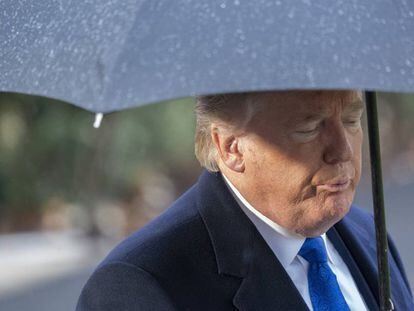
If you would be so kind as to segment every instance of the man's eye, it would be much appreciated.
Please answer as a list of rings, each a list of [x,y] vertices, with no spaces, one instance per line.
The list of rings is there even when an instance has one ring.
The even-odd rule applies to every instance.
[[[358,119],[356,120],[348,120],[344,121],[344,124],[348,126],[359,126],[360,124],[360,120]]]
[[[316,132],[318,128],[319,127],[315,127],[315,128],[303,130],[297,131],[297,133],[302,134],[312,134]]]

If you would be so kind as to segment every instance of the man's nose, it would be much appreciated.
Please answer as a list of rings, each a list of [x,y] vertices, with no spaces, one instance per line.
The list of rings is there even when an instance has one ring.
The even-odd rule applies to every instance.
[[[349,135],[341,122],[334,122],[327,126],[325,135],[326,139],[326,146],[324,154],[324,161],[329,164],[335,164],[350,161],[353,155],[353,150],[349,139]]]

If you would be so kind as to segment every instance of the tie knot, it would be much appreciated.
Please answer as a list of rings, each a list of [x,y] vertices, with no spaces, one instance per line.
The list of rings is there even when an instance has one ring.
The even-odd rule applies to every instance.
[[[327,254],[324,242],[322,238],[320,237],[317,237],[313,238],[307,238],[304,243],[299,252],[299,255],[303,257],[305,259],[310,263],[323,263],[327,262]]]

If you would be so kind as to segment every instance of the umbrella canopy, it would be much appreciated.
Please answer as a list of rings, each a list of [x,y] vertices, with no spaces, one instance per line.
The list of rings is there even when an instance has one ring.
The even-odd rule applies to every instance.
[[[385,1],[353,0],[328,2],[319,0],[287,1],[257,1],[227,0],[202,2],[185,0],[170,1],[136,0],[115,1],[111,0],[68,1],[52,0],[37,1],[17,0],[3,0],[1,6],[0,90],[40,95],[64,100],[94,112],[108,112],[152,102],[191,95],[254,90],[299,89],[363,89],[408,92],[414,90],[414,2],[405,0]]]

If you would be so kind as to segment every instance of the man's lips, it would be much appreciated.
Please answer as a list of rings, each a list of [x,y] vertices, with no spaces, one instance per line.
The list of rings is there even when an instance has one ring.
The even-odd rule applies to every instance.
[[[334,192],[338,192],[346,190],[349,186],[351,182],[351,180],[349,179],[343,179],[339,180],[325,183],[323,184],[317,185],[317,189],[320,191]]]

